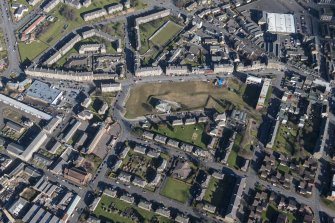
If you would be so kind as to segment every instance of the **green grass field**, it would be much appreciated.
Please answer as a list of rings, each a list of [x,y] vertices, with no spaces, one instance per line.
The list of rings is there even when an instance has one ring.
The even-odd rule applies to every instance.
[[[18,47],[20,55],[21,61],[23,61],[27,59],[32,60],[49,47],[48,45],[44,43],[39,41],[36,41],[29,44],[24,44],[26,43],[20,42],[18,43]]]
[[[148,51],[150,47],[149,38],[170,18],[166,17],[165,18],[159,19],[146,23],[142,24],[139,26],[141,42],[140,54],[143,54]]]
[[[180,104],[183,111],[188,111],[212,107],[208,106],[209,99],[214,99],[218,101],[223,100],[230,102],[238,109],[241,109],[247,112],[250,116],[256,120],[261,120],[261,114],[246,104],[240,96],[234,92],[230,91],[225,87],[220,88],[210,83],[199,81],[193,82],[163,83],[154,83],[138,85],[131,89],[130,95],[126,103],[126,112],[125,116],[128,118],[133,118],[150,114],[155,114],[159,113],[149,104],[149,99],[153,97],[158,99],[174,101]]]
[[[168,21],[168,24],[154,36],[151,40],[154,43],[158,45],[163,46],[177,34],[182,28],[182,27],[171,21]]]
[[[240,149],[239,147],[241,143],[242,139],[242,136],[239,134],[237,134],[235,139],[233,147],[229,155],[227,163],[228,163],[228,166],[233,167],[237,166],[236,165],[237,158],[239,149]]]
[[[169,177],[166,182],[162,191],[161,192],[162,195],[164,196],[180,202],[184,203],[188,200],[190,193],[189,195],[189,191],[191,187],[192,186],[182,181]]]
[[[111,212],[106,211],[102,209],[103,204],[107,207],[111,204],[113,204],[115,208],[121,211],[123,211],[127,209],[128,208],[134,208],[141,216],[145,221],[146,222],[150,222],[151,219],[155,217],[162,223],[167,223],[174,222],[164,217],[157,215],[156,215],[152,212],[147,211],[139,208],[134,205],[129,204],[122,201],[116,198],[112,198],[108,196],[104,195],[102,195],[102,197],[97,207],[94,212],[94,216],[95,215],[100,218],[105,218],[114,222],[132,223],[133,221],[129,218],[123,217],[119,214]]]
[[[23,43],[19,44],[19,47],[21,59],[26,59],[32,60],[46,49],[52,46],[69,33],[80,27],[86,25],[85,21],[81,18],[81,13],[89,11],[95,8],[103,7],[103,6],[118,2],[119,1],[113,0],[98,0],[93,3],[87,8],[84,7],[78,10],[73,8],[74,15],[74,19],[70,20],[66,18],[60,14],[60,10],[65,4],[60,4],[49,14],[56,18],[56,21],[49,24],[46,31],[39,37],[40,41],[27,45]],[[26,50],[26,48],[31,49],[32,45],[34,48],[34,50]]]
[[[202,148],[206,149],[206,147],[209,142],[210,138],[205,132],[205,128],[206,124],[202,123],[199,123],[199,124],[183,126],[173,126],[175,127],[164,125],[159,125],[157,129],[153,128],[151,130],[153,131],[169,137],[170,138],[176,139],[181,141],[195,145]]]

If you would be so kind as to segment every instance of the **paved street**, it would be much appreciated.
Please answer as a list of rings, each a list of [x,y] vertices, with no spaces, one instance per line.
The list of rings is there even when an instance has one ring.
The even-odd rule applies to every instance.
[[[7,70],[1,74],[8,77],[11,73],[18,74],[22,73],[23,71],[20,67],[20,58],[17,45],[17,41],[15,35],[15,28],[13,24],[9,10],[10,8],[8,1],[1,1],[0,5],[1,19],[0,17],[1,26],[3,27],[4,35],[8,53],[9,66]]]

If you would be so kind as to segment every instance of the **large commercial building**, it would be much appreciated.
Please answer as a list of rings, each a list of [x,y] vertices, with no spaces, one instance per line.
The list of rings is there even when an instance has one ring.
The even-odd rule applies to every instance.
[[[23,103],[12,98],[6,96],[2,94],[0,94],[0,102],[14,107],[26,113],[30,114],[39,118],[42,119],[48,120],[52,118],[50,115],[36,109]]]
[[[59,100],[62,95],[62,91],[59,90],[51,87],[47,84],[43,82],[36,80],[32,83],[32,84],[25,92],[26,96],[27,96],[31,98],[42,102],[47,104],[51,104],[53,105],[57,104]]]
[[[296,33],[296,30],[294,17],[292,14],[288,14],[270,13],[264,12],[263,16],[265,17],[265,20],[268,26],[268,31],[274,33],[281,33],[285,34]]]

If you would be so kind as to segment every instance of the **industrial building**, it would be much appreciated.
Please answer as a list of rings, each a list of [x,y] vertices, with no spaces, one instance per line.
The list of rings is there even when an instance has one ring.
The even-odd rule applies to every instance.
[[[285,34],[296,33],[296,28],[295,24],[294,17],[292,14],[288,14],[270,13],[264,12],[263,16],[264,16],[268,27],[268,31],[274,33],[281,33]]]
[[[56,105],[61,97],[62,95],[62,91],[59,90],[51,87],[47,84],[38,80],[35,80],[32,84],[25,92],[26,96],[27,96],[35,100],[48,104]]]
[[[11,98],[6,96],[2,94],[0,94],[0,102],[14,107],[22,111],[42,119],[48,120],[52,118],[50,115],[36,109],[23,103]]]

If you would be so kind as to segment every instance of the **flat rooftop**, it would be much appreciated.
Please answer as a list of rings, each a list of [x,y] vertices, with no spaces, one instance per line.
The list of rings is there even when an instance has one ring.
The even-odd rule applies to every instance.
[[[51,87],[46,83],[36,80],[35,80],[29,88],[25,91],[26,95],[30,97],[41,101],[50,104],[54,104],[57,99],[62,95],[62,91],[55,89]]]
[[[294,16],[291,14],[270,13],[269,13],[266,13],[266,21],[268,25],[268,31],[274,33],[296,33],[296,29],[294,20]]]

